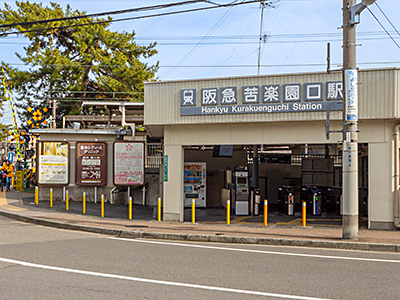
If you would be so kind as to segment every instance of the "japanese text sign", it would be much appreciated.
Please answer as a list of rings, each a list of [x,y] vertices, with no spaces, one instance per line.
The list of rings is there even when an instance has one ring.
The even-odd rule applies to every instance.
[[[79,185],[107,185],[107,144],[104,142],[76,142],[76,160],[77,158],[76,167],[76,183]]]
[[[119,142],[114,142],[114,185],[140,185],[144,184],[145,165],[144,164],[144,142],[123,141]]]

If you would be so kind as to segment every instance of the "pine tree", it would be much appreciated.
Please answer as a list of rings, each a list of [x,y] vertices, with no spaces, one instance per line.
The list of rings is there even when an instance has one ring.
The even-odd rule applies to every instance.
[[[13,85],[17,104],[25,113],[23,120],[29,118],[25,108],[31,106],[46,106],[49,100],[59,100],[58,114],[81,114],[81,101],[88,100],[117,98],[129,101],[143,101],[144,81],[155,80],[155,74],[158,69],[158,65],[149,65],[144,61],[156,54],[155,43],[145,46],[135,44],[135,33],[121,32],[114,32],[109,29],[111,19],[89,18],[59,21],[47,23],[28,25],[15,25],[9,28],[0,28],[0,35],[12,31],[26,31],[105,21],[104,23],[20,33],[30,44],[24,48],[24,53],[16,53],[19,60],[24,64],[24,68],[13,67],[5,62],[1,62],[10,83]],[[12,9],[7,3],[0,11],[0,24],[12,24],[33,21],[84,15],[86,13],[74,10],[68,5],[64,10],[59,4],[51,3],[49,7],[45,7],[40,3],[16,2],[17,9]]]

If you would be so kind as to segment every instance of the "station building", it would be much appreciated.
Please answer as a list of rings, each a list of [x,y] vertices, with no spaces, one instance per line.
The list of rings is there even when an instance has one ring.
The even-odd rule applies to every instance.
[[[294,210],[298,210],[307,193],[307,189],[318,189],[322,204],[318,209],[324,211],[335,210],[340,215],[338,203],[329,203],[329,194],[333,190],[340,191],[342,183],[342,136],[341,132],[331,133],[329,141],[324,128],[329,110],[330,130],[339,132],[342,128],[343,101],[342,72],[332,73],[312,73],[153,82],[145,83],[144,123],[152,136],[162,138],[164,146],[163,181],[163,220],[185,221],[185,206],[190,205],[190,199],[195,198],[197,207],[224,207],[227,199],[233,199],[233,208],[237,214],[245,212],[252,214],[256,209],[254,202],[245,203],[243,196],[251,193],[252,187],[260,190],[260,199],[268,199],[271,206],[279,210],[282,189],[291,188],[290,193],[294,198]],[[359,168],[360,215],[368,217],[368,229],[395,229],[399,220],[398,190],[399,182],[399,136],[400,112],[399,69],[378,69],[358,71],[359,93],[359,132],[358,136],[359,156],[356,160]],[[246,177],[248,188],[239,191],[241,176]]]

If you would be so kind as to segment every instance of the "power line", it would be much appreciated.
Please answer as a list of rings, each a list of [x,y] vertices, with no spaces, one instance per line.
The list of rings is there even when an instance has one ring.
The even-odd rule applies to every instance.
[[[223,67],[230,68],[241,67],[237,65],[180,65],[179,68],[213,68],[218,67],[225,68]],[[372,62],[356,63],[359,65],[368,65],[391,64],[400,64],[400,61],[383,61],[379,62]],[[324,66],[327,64],[321,63],[310,63],[306,64],[289,64],[281,65],[284,67],[307,66]],[[73,65],[51,64],[47,64],[45,65],[39,65],[42,66],[69,67],[86,67],[90,65]],[[117,65],[99,65],[96,67],[112,67],[131,68],[135,66]],[[282,66],[279,64],[265,64],[260,67],[273,67]],[[160,65],[159,68],[169,68],[176,67],[176,65]],[[14,63],[8,63],[8,65],[24,65],[26,64]],[[245,67],[257,67],[257,65],[242,65]],[[133,92],[114,92],[117,93],[135,93]],[[336,65],[340,65],[343,63],[331,63]],[[88,93],[95,93],[97,92],[85,91]],[[59,92],[57,91],[51,91],[54,92]],[[108,93],[113,93],[112,91]],[[139,93],[141,92],[136,92]]]
[[[378,3],[376,1],[375,3],[377,7],[378,7],[381,12],[385,17],[389,23],[390,23],[393,28],[397,33],[400,37],[400,33],[399,32],[391,21],[380,7]]]
[[[396,45],[400,50],[400,46],[395,40],[392,36],[386,29],[383,25],[375,15],[370,9],[367,5],[367,8],[368,10],[375,19],[379,24],[385,31]]]
[[[283,43],[288,44],[295,43],[315,43],[338,42],[342,42],[342,39],[338,38],[332,39],[308,39],[296,40],[298,41],[292,39],[288,40],[273,40],[273,36],[268,36],[268,44],[272,44]],[[260,42],[255,40],[253,41],[239,41],[232,39],[234,40],[222,41],[217,41],[203,42],[202,45],[233,45],[231,44],[240,45],[244,45],[257,44]],[[182,42],[176,41],[178,42],[157,42],[157,46],[182,46],[197,45],[199,42]],[[390,39],[389,35],[384,37],[372,37],[358,38],[359,41],[370,41],[385,40]],[[0,42],[0,45],[27,45],[30,43],[26,42],[16,43]],[[151,44],[145,42],[139,44],[140,38],[136,39],[137,45],[142,46],[147,46]],[[396,37],[396,39],[400,39],[400,37]]]
[[[174,67],[169,70],[164,74],[162,75],[165,77],[169,75],[174,72],[177,68],[177,67],[183,63],[191,56],[192,56],[203,43],[208,37],[210,35],[223,23],[230,14],[231,12],[231,7],[214,25],[208,32],[200,41],[196,43],[194,47],[182,58],[179,61],[176,65],[176,67]],[[235,0],[229,3],[230,4],[234,4],[240,0]]]
[[[98,13],[83,15],[68,17],[50,19],[34,21],[6,24],[0,25],[0,28],[6,28],[18,26],[26,26],[47,23],[61,21],[73,20],[85,18],[95,17],[99,17],[109,15],[122,14],[134,12],[154,10],[167,8],[184,5],[193,4],[201,2],[208,2],[204,0],[192,0],[194,1],[189,1],[174,3],[158,5],[138,8],[129,9],[113,11]]]
[[[222,4],[218,6],[206,7],[193,9],[189,9],[180,11],[169,12],[150,15],[126,18],[110,20],[105,21],[101,21],[86,23],[69,25],[53,27],[37,29],[20,31],[1,33],[0,37],[17,34],[28,33],[38,32],[45,31],[60,29],[72,28],[77,27],[92,25],[101,24],[112,23],[131,20],[135,20],[149,18],[179,14],[191,12],[203,11],[212,9],[229,7],[248,4],[258,3],[263,0],[252,0],[243,2],[230,4]]]
[[[299,33],[295,34],[274,34],[268,35],[268,41],[270,42],[275,39],[289,38],[294,39],[315,38],[323,38],[336,37],[341,38],[343,34],[339,33]],[[136,36],[135,41],[148,40],[152,41],[157,40],[195,40],[204,38],[206,36],[199,36],[193,35],[195,36]],[[206,38],[212,40],[216,40],[220,39],[222,40],[243,39],[247,40],[252,39],[257,40],[259,37],[259,35],[252,35],[250,34],[245,36],[229,35],[223,35],[225,36],[217,35],[210,35]],[[357,37],[367,36],[370,40],[375,38],[372,36],[378,36],[387,35],[385,31],[373,31],[369,32],[358,32]],[[29,44],[29,42],[0,42],[0,44]],[[391,33],[396,33],[396,31],[388,31]]]

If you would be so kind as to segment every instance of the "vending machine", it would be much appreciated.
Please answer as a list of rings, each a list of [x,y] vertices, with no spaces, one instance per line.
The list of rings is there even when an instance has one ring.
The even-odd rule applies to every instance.
[[[192,162],[188,163],[184,163],[184,207],[191,207],[192,203],[192,199],[195,199],[196,207],[206,207],[206,162]]]

